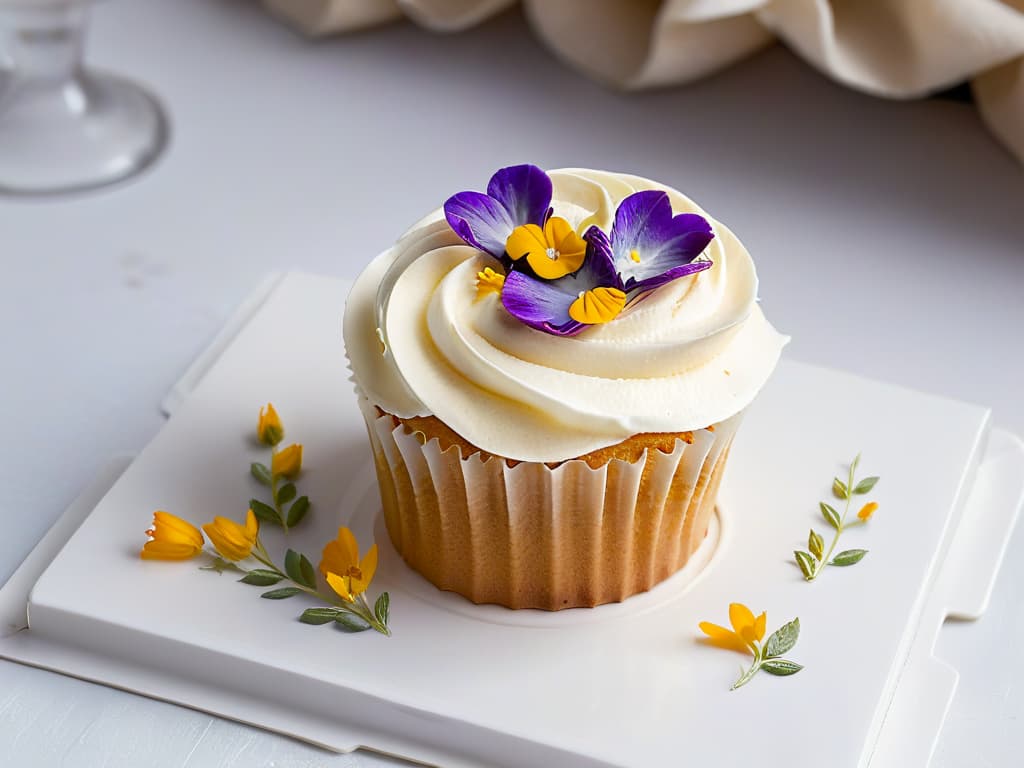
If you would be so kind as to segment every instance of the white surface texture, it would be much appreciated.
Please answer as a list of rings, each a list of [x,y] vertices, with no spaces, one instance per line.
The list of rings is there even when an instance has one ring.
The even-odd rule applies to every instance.
[[[453,191],[482,185],[495,167],[512,162],[616,168],[658,178],[687,192],[740,235],[758,261],[765,311],[793,339],[790,356],[992,406],[996,423],[1024,433],[1022,328],[1024,324],[1024,173],[987,135],[970,106],[941,101],[906,104],[876,101],[832,85],[777,48],[683,91],[627,96],[610,93],[555,64],[513,12],[467,35],[439,38],[400,25],[330,43],[308,44],[240,0],[114,1],[98,6],[91,42],[92,62],[140,78],[163,98],[172,122],[172,143],[164,159],[137,182],[98,194],[55,201],[0,201],[0,258],[7,283],[0,319],[6,356],[2,386],[8,448],[0,465],[5,533],[0,539],[0,579],[6,579],[74,497],[116,453],[141,450],[163,422],[158,406],[172,384],[267,272],[296,267],[350,278],[401,231]],[[204,715],[6,662],[0,665],[0,753],[20,766],[197,768],[381,765],[382,758],[336,755]],[[976,623],[946,624],[936,651],[961,671],[960,685],[933,764],[940,767],[1013,765],[1024,748],[1024,656],[1024,531],[1017,529],[988,612]]]
[[[350,390],[334,322],[350,281],[292,273],[281,281],[161,430],[62,547],[49,545],[49,563],[30,591],[28,630],[0,640],[0,654],[238,719],[345,751],[357,745],[453,768],[534,765],[663,765],[687,750],[696,764],[712,763],[738,718],[748,738],[730,748],[736,762],[809,765],[831,748],[858,765],[906,765],[873,752],[883,721],[900,753],[924,762],[952,691],[927,691],[940,710],[934,716],[893,718],[888,704],[894,690],[911,700],[923,694],[900,683],[905,664],[931,669],[930,648],[946,611],[972,612],[963,592],[983,593],[1000,559],[979,565],[969,544],[980,529],[1002,534],[1010,527],[998,506],[1017,514],[1024,449],[1012,440],[1001,472],[985,460],[976,483],[975,466],[990,436],[988,410],[786,360],[746,415],[731,454],[718,517],[693,564],[647,593],[596,609],[550,613],[479,606],[435,589],[405,566],[387,541],[362,418]],[[391,594],[392,638],[316,630],[292,620],[310,601],[264,602],[257,591],[195,569],[195,563],[141,563],[136,554],[153,499],[199,523],[209,509],[230,510],[253,493],[255,482],[239,467],[258,456],[239,445],[239,436],[251,431],[252,411],[268,389],[306,448],[301,489],[315,501],[308,519],[286,539],[270,528],[262,537],[272,553],[289,546],[314,554],[343,521],[364,543],[374,536],[383,551],[373,587]],[[859,477],[879,472],[886,483],[870,495],[898,514],[844,538],[844,546],[870,546],[870,567],[832,572],[828,587],[809,588],[787,555],[809,524],[821,524],[813,499],[826,493],[839,456],[883,429],[891,440],[872,445]],[[695,627],[737,599],[771,609],[773,628],[799,613],[805,639],[790,655],[808,668],[783,689],[765,679],[742,698],[728,691],[737,658],[703,644]],[[33,564],[0,591],[0,606],[26,599],[21,577]],[[810,724],[798,745],[774,737],[791,720]],[[827,719],[817,703],[843,690]],[[263,366],[266,346],[277,349],[277,368]],[[1003,521],[983,529],[969,526],[971,511],[980,522]],[[945,556],[950,546],[967,554],[949,564]],[[844,621],[831,620],[835,605],[843,606]]]

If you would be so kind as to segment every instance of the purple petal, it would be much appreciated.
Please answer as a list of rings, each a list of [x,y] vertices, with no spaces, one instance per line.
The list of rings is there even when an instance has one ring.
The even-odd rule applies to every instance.
[[[487,194],[501,204],[507,211],[514,227],[530,223],[543,225],[551,203],[552,193],[552,182],[545,172],[536,166],[527,164],[502,168],[493,175],[488,183]]]
[[[709,260],[698,260],[672,268],[660,274],[632,284],[629,289],[630,296],[643,292],[647,292],[679,278],[695,274],[711,267],[713,263]]]
[[[697,214],[672,215],[671,202],[665,192],[652,190],[634,193],[623,200],[617,210],[611,238],[614,262],[625,284],[630,288],[641,283],[647,284],[672,271],[677,278],[693,272],[674,272],[680,267],[689,264],[704,251],[714,235],[708,221]],[[630,257],[634,250],[640,256],[640,263]]]
[[[448,198],[444,205],[445,216],[449,224],[459,237],[469,244],[498,258],[504,254],[506,241],[515,226],[508,212],[500,202],[489,196],[479,192],[465,191]]]
[[[568,293],[560,289],[559,283],[567,278],[551,281],[539,280],[519,271],[513,271],[507,275],[502,291],[501,298],[503,304],[509,313],[525,324],[535,329],[558,335],[572,335],[585,327],[569,317],[568,310],[573,301],[577,298],[577,292]]]

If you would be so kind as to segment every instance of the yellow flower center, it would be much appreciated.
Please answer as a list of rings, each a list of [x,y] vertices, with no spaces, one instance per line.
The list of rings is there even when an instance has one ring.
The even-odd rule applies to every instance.
[[[362,570],[357,566],[351,566],[347,569],[346,576],[352,578],[362,580],[363,576]]]
[[[631,260],[636,263],[640,263],[641,259],[640,255],[638,251],[634,249],[635,250],[631,250],[630,255]]]
[[[515,228],[506,241],[506,251],[511,259],[516,260],[524,258],[537,275],[544,279],[556,279],[575,272],[583,263],[586,253],[587,244],[572,228],[568,221],[560,217],[551,217],[542,228],[535,224],[522,225]]]

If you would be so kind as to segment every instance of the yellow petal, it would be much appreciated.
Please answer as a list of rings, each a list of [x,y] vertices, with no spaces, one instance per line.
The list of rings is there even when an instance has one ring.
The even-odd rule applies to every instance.
[[[245,527],[245,533],[246,537],[249,541],[254,543],[259,530],[259,525],[256,516],[251,508],[247,512]]]
[[[359,553],[357,541],[352,531],[346,527],[339,528],[337,541],[342,549],[346,562],[346,571],[349,566],[359,565]]]
[[[220,555],[229,561],[238,561],[246,558],[250,555],[254,540],[247,537],[245,529],[230,519],[217,516],[213,522],[204,526],[203,529]]]
[[[360,592],[365,591],[368,587],[372,580],[376,570],[378,562],[378,548],[376,544],[373,544],[367,553],[362,559],[359,566],[362,573],[362,577],[361,581],[362,585]]]
[[[766,630],[766,612],[762,612],[756,619],[754,625],[754,636],[757,641],[763,640]]]
[[[145,543],[140,553],[141,559],[164,560],[187,560],[201,553],[202,547],[184,543],[178,543],[163,541],[152,540]]]
[[[733,631],[710,622],[700,622],[699,627],[710,639],[713,644],[719,647],[729,650],[735,650],[746,653],[750,650],[740,637],[737,636]]]
[[[343,573],[347,571],[349,565],[346,561],[346,557],[339,543],[335,540],[331,540],[324,547],[322,551],[322,556],[318,567],[320,571],[325,577],[328,572]]]
[[[518,260],[527,256],[532,253],[544,254],[548,246],[544,231],[537,224],[527,224],[515,228],[506,241],[506,251],[511,259]]]
[[[729,607],[729,611],[730,621],[735,632],[742,637],[744,633],[743,630],[752,630],[755,622],[755,618],[752,612],[745,605],[738,603],[732,603]]]
[[[273,454],[271,471],[273,475],[282,476],[293,480],[298,474],[301,469],[303,445],[299,444],[293,444]]]
[[[569,314],[572,319],[585,324],[599,324],[608,322],[618,316],[626,304],[626,296],[624,292],[614,287],[599,287],[587,291],[570,305]]]
[[[341,597],[346,601],[353,602],[354,598],[350,592],[346,583],[346,579],[333,573],[329,572],[325,578],[330,587]]]
[[[870,502],[865,504],[857,514],[858,518],[864,521],[868,521],[878,508],[879,506],[877,502]]]

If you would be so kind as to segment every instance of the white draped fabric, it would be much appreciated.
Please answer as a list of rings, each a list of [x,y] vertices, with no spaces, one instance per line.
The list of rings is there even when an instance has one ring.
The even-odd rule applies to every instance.
[[[977,104],[992,133],[1024,163],[1024,0],[523,0],[525,12],[539,37],[564,61],[600,81],[627,90],[690,82],[727,66],[779,38],[815,67],[841,83],[878,96],[898,99],[917,98],[970,79]],[[347,32],[405,17],[434,32],[449,32],[467,29],[512,5],[516,0],[263,0],[269,9],[310,36]]]

